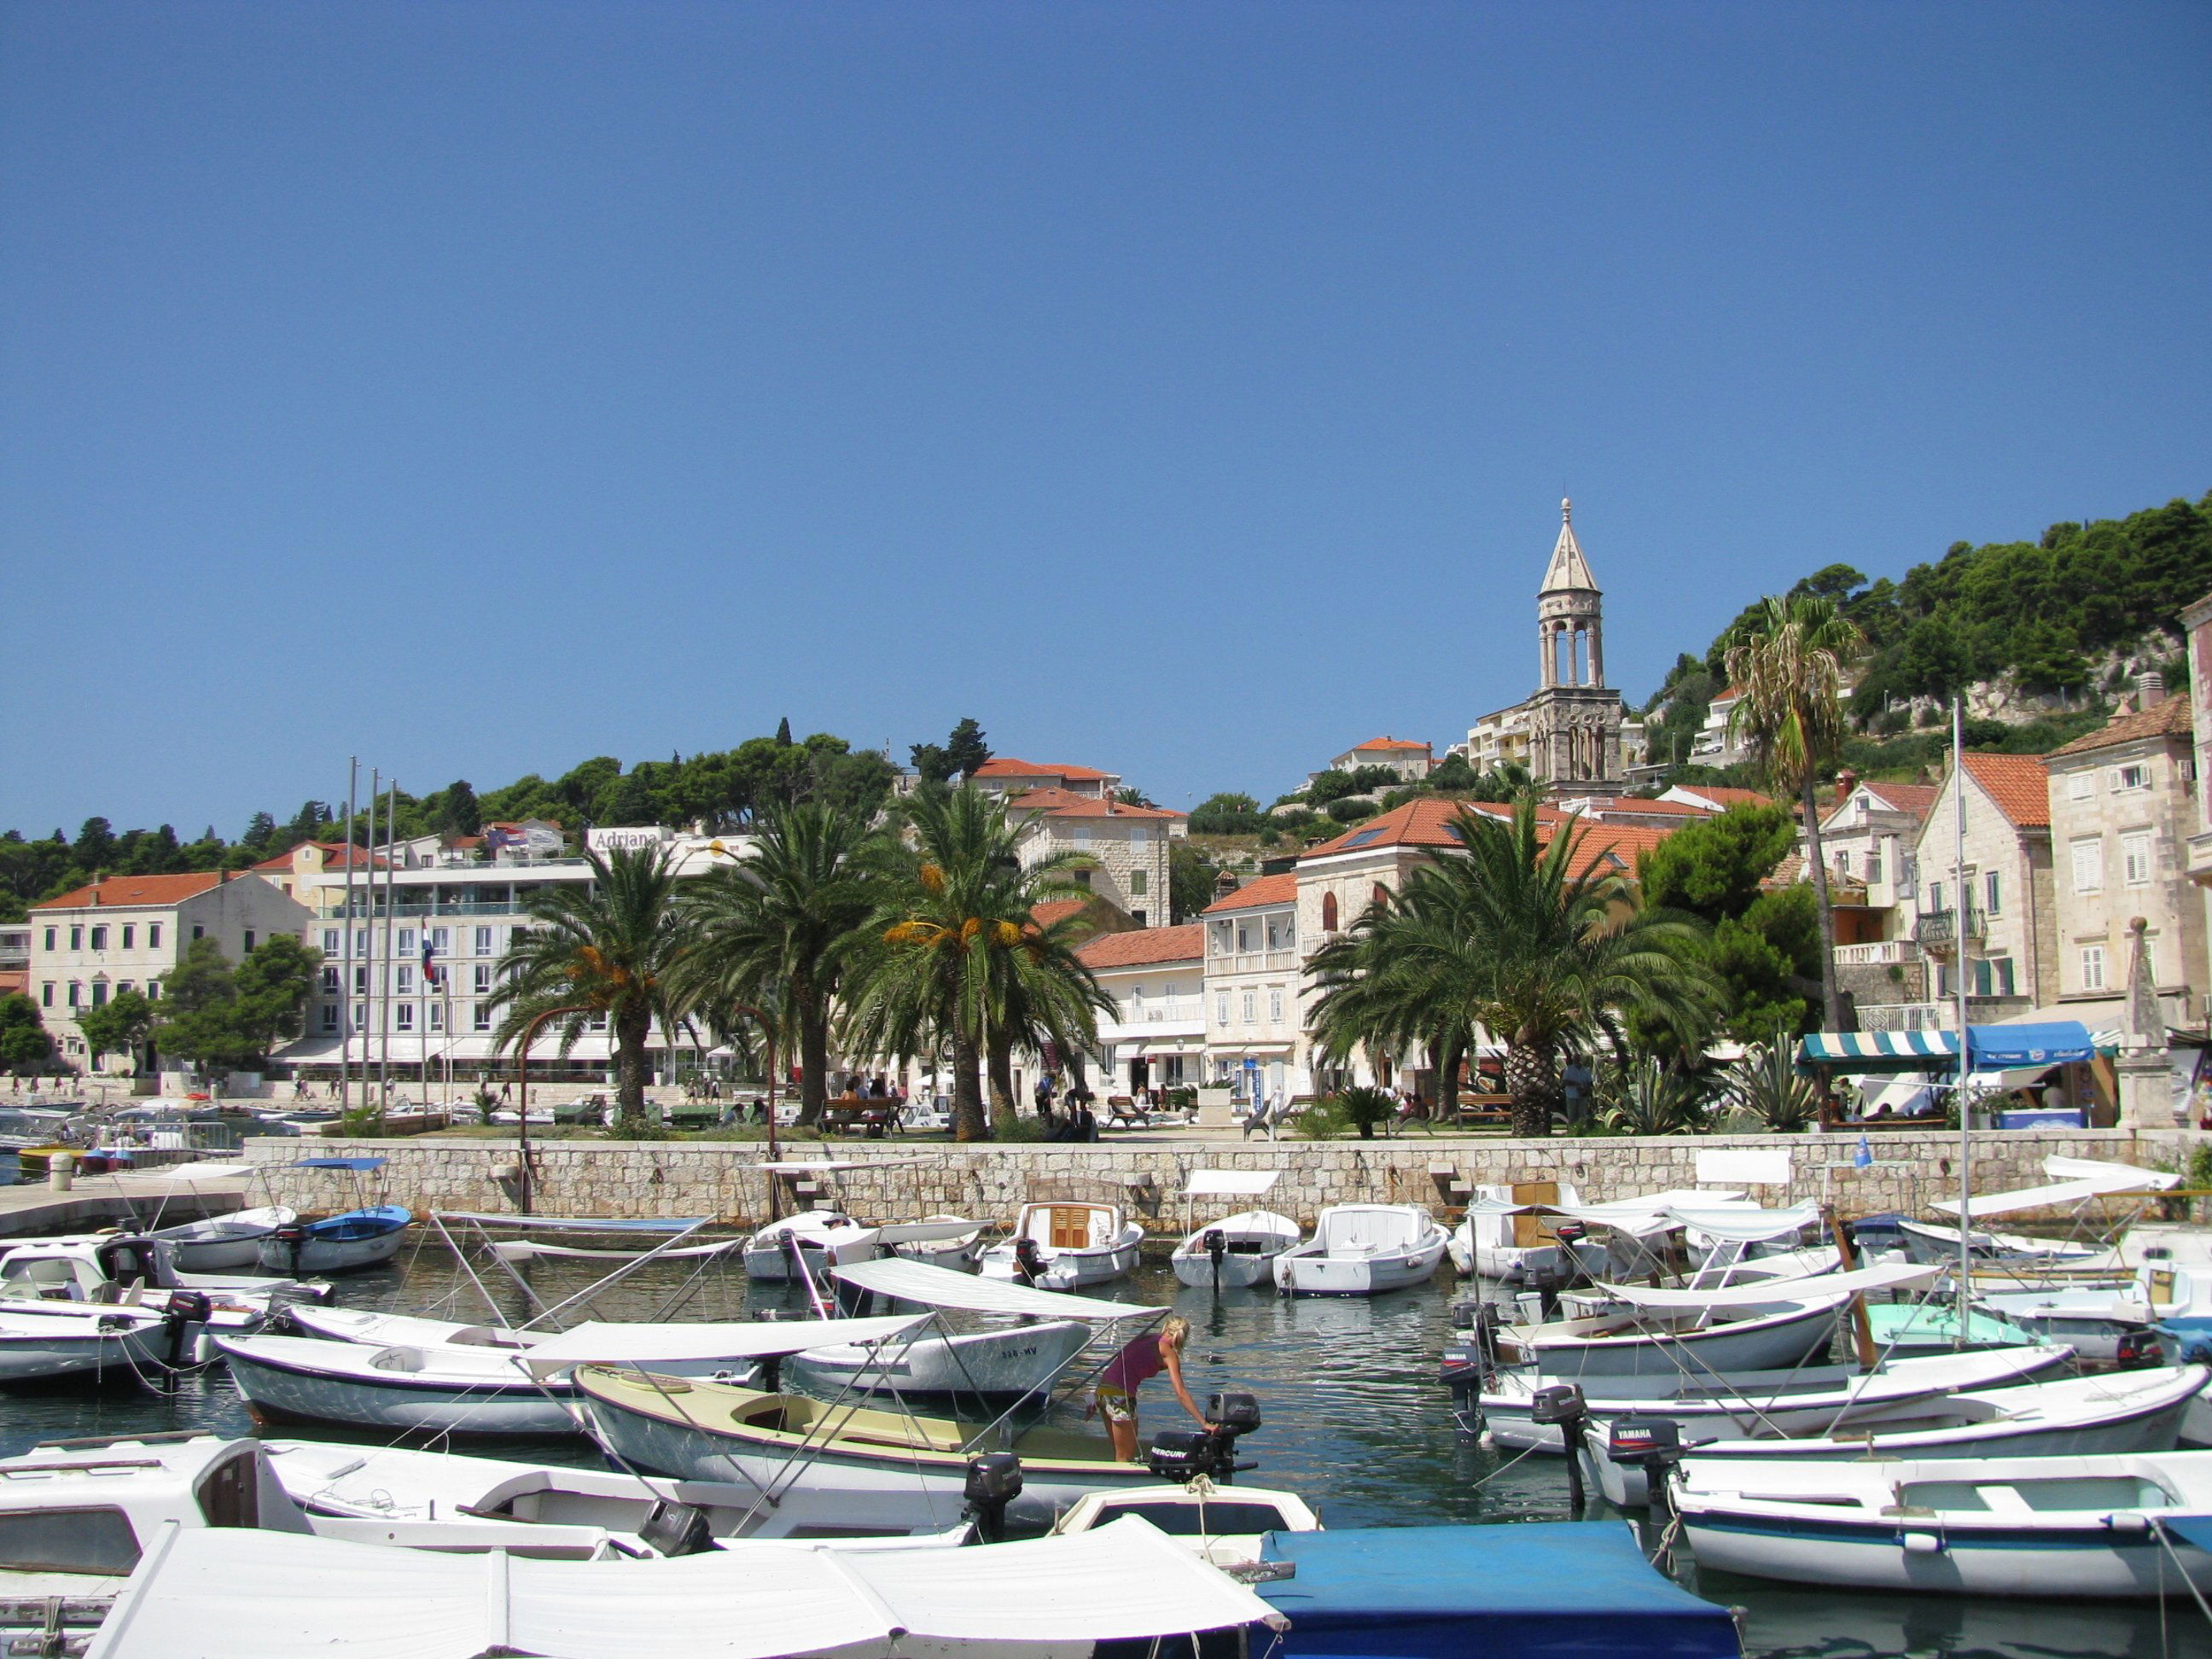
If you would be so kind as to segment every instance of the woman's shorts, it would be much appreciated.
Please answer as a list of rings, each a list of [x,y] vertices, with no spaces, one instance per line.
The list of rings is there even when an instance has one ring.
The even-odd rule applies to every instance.
[[[1133,1424],[1135,1418],[1135,1402],[1133,1395],[1124,1389],[1110,1386],[1101,1386],[1095,1391],[1095,1401],[1101,1416],[1110,1424]]]

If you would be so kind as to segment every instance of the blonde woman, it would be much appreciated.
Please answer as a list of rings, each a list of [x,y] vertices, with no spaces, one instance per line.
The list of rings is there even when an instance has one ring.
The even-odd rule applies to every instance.
[[[1182,1366],[1183,1351],[1191,1329],[1188,1319],[1170,1315],[1155,1332],[1131,1339],[1104,1367],[1096,1388],[1091,1412],[1103,1419],[1118,1462],[1140,1462],[1136,1397],[1141,1383],[1164,1371],[1181,1405],[1201,1428],[1210,1430],[1214,1426],[1195,1404],[1184,1381]]]

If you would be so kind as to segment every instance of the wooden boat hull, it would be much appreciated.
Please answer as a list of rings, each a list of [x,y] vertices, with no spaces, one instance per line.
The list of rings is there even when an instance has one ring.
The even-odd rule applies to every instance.
[[[883,1411],[830,1406],[809,1398],[581,1366],[574,1375],[579,1409],[599,1443],[629,1468],[682,1479],[757,1484],[769,1490],[874,1491],[880,1493],[884,1530],[942,1523],[949,1504],[959,1504],[971,1453],[962,1449],[982,1426]],[[1047,1524],[1087,1492],[1146,1484],[1157,1480],[1144,1464],[1115,1462],[1106,1438],[1039,1429],[982,1449],[1012,1449],[1023,1457],[1024,1487],[1008,1515],[1018,1525]]]

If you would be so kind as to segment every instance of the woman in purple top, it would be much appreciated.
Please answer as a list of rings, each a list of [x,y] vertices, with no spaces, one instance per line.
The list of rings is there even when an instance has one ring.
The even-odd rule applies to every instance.
[[[1118,1461],[1130,1462],[1140,1462],[1136,1413],[1136,1394],[1142,1382],[1164,1371],[1179,1401],[1202,1429],[1214,1427],[1194,1401],[1182,1376],[1182,1357],[1191,1328],[1187,1318],[1170,1315],[1156,1332],[1131,1339],[1103,1369],[1096,1389],[1091,1412],[1103,1419]]]

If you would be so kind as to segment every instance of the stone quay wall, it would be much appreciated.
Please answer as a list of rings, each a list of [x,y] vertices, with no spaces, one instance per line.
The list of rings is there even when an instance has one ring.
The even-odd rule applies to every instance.
[[[1958,1188],[1956,1133],[1911,1131],[1870,1135],[1871,1167],[1854,1166],[1857,1134],[1520,1139],[1424,1137],[1358,1141],[1139,1139],[1085,1146],[786,1141],[783,1158],[849,1164],[814,1176],[770,1176],[762,1143],[556,1141],[532,1145],[536,1212],[616,1218],[707,1217],[729,1226],[758,1225],[770,1216],[769,1182],[778,1182],[777,1207],[834,1207],[877,1223],[946,1212],[1006,1224],[1025,1200],[1121,1200],[1150,1232],[1176,1237],[1185,1229],[1184,1177],[1195,1169],[1277,1170],[1282,1177],[1262,1200],[1198,1200],[1198,1220],[1239,1207],[1268,1207],[1310,1225],[1324,1205],[1366,1201],[1425,1203],[1440,1215],[1456,1209],[1474,1185],[1550,1180],[1574,1183],[1585,1203],[1698,1185],[1698,1154],[1732,1150],[1789,1151],[1790,1182],[1759,1187],[1723,1181],[1767,1206],[1826,1200],[1848,1217],[1893,1210],[1921,1215]],[[429,1210],[515,1212],[517,1142],[420,1139],[393,1141],[250,1139],[243,1155],[259,1165],[248,1202],[277,1202],[316,1215],[381,1200]],[[2180,1168],[2198,1136],[2184,1132],[2097,1130],[1977,1133],[1973,1185],[1980,1193],[2030,1187],[2045,1182],[2047,1154]],[[290,1167],[307,1151],[319,1157],[383,1157],[386,1166],[374,1176]]]

